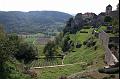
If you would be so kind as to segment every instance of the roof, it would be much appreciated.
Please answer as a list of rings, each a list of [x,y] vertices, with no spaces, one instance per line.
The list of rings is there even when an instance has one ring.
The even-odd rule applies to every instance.
[[[112,7],[110,4],[106,7]]]

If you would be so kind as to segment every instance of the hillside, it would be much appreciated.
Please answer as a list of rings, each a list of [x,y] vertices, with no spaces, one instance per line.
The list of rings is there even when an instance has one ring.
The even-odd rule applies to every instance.
[[[73,51],[68,51],[68,52],[65,56],[63,60],[63,66],[62,63],[59,61],[62,61],[62,59],[58,59],[60,58],[54,60],[54,62],[52,59],[51,63],[49,60],[49,63],[46,61],[42,59],[36,60],[31,63],[30,66],[32,66],[32,68],[39,67],[35,69],[38,75],[38,79],[59,79],[59,77],[64,76],[68,76],[76,73],[85,71],[91,69],[91,70],[94,69],[101,67],[104,65],[103,59],[104,55],[104,49],[101,44],[100,40],[96,38],[93,40],[96,40],[96,45],[92,47],[88,47],[85,45],[83,45],[84,44],[82,43],[86,40],[92,37],[95,37],[92,34],[93,28],[89,29],[83,29],[79,31],[75,34],[69,34],[70,38],[70,40],[72,40],[73,41],[75,45],[73,49],[71,50]],[[78,43],[79,41],[82,45],[81,47],[80,48],[76,48],[77,41]],[[88,33],[80,33],[80,31],[83,31],[84,30],[88,31]],[[95,46],[99,47],[95,50]],[[45,65],[46,63],[46,67],[44,67]]]
[[[31,33],[44,32],[48,32],[53,30],[60,31],[61,28],[62,30],[62,28],[67,20],[69,20],[67,19],[73,16],[71,15],[66,13],[54,11],[33,11],[27,12],[13,11],[3,12],[5,11],[0,11],[0,23],[4,25],[5,30],[8,32],[15,32],[17,33],[22,32]]]

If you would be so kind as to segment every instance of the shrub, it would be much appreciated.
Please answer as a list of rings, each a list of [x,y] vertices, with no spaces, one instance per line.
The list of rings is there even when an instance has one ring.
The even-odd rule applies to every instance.
[[[82,44],[77,43],[76,48],[80,48],[82,45]]]
[[[38,55],[37,51],[35,47],[26,43],[22,43],[19,45],[19,49],[18,52],[14,54],[15,58],[20,61],[24,61],[25,64],[29,63],[31,61],[37,57]]]
[[[89,47],[95,46],[96,42],[96,41],[91,40],[87,42],[86,46]]]
[[[85,41],[84,40],[83,45],[86,45],[87,43],[87,41]]]
[[[96,46],[95,45],[94,50],[97,50],[98,46]]]

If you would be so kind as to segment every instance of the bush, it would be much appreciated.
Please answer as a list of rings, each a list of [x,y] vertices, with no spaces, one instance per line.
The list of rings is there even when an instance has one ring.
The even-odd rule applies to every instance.
[[[86,45],[87,43],[87,41],[85,41],[84,40],[83,45]]]
[[[18,52],[16,53],[14,54],[16,55],[14,55],[16,59],[20,61],[24,61],[25,64],[29,63],[31,61],[37,57],[38,56],[37,51],[34,46],[30,45],[26,43],[21,43],[19,46]]]
[[[94,50],[97,50],[98,46],[96,46],[95,45]]]
[[[87,47],[90,47],[95,46],[96,42],[97,41],[91,40],[89,40],[86,44]]]
[[[78,44],[77,42],[76,48],[80,48],[82,45],[83,44]]]
[[[49,42],[45,45],[43,53],[44,53],[47,58],[53,58],[54,54],[55,56],[55,52],[54,48],[55,50],[55,45],[54,41],[51,41]]]

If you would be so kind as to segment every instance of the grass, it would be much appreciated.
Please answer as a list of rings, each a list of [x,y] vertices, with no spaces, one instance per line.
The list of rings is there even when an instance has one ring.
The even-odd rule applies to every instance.
[[[80,31],[79,31],[75,34],[70,34],[70,36],[71,40],[75,42],[79,42],[83,43],[86,39],[92,36],[92,34],[91,34],[93,29],[92,28],[90,29],[82,29],[85,30],[89,33],[80,33]]]
[[[85,46],[83,46],[80,48],[75,48],[74,51],[76,52],[71,52],[67,55],[66,56],[64,60],[64,63],[69,64],[67,63],[72,63],[70,64],[74,63],[78,63],[83,62],[90,63],[96,61],[98,61],[100,59],[101,60],[102,59],[103,61],[104,50],[102,46],[101,47],[98,40],[98,46],[97,44],[98,48],[95,52],[94,47],[89,48]]]
[[[101,32],[102,30],[106,30],[107,28],[107,26],[101,26],[100,28],[95,31]]]
[[[7,70],[4,70],[7,72],[4,72],[5,75],[4,76],[8,78],[1,78],[3,73],[0,74],[0,79],[33,79],[29,77],[31,76],[27,75],[29,74],[25,74],[23,73],[24,69],[23,71],[22,67],[20,67],[21,63],[15,59],[13,59],[10,61],[5,62],[5,66],[3,67]],[[8,76],[10,77],[7,77]]]
[[[41,45],[37,44],[36,45],[38,52],[39,57],[42,56],[44,56],[43,50],[44,50],[45,45]]]
[[[100,28],[95,31],[100,32],[103,30],[107,30],[107,26],[101,26]],[[112,33],[107,33],[110,37],[114,37],[116,35]]]
[[[97,38],[95,39],[97,42],[96,46],[98,46],[98,48],[95,52],[94,47],[92,47],[90,48],[83,45],[82,46],[81,48],[76,48],[74,47],[73,51],[75,52],[72,52],[72,51],[67,54],[64,60],[64,63],[67,64],[72,63],[70,64],[84,62],[88,63],[93,62],[96,60],[100,60],[98,58],[102,59],[103,60],[102,56],[104,55],[104,49],[101,45],[99,40]],[[78,32],[75,34],[70,34],[71,41],[72,39],[75,43],[79,41],[80,42],[83,44],[84,41],[88,39],[88,38],[93,36],[92,33],[93,29],[92,28],[90,29],[82,29],[82,32],[84,30],[89,32],[87,33],[82,33]]]
[[[61,67],[49,68],[40,69],[36,70],[38,74],[38,79],[57,79],[61,76],[68,76],[77,72],[79,72],[83,70],[83,69],[80,64],[76,64],[74,65]]]

